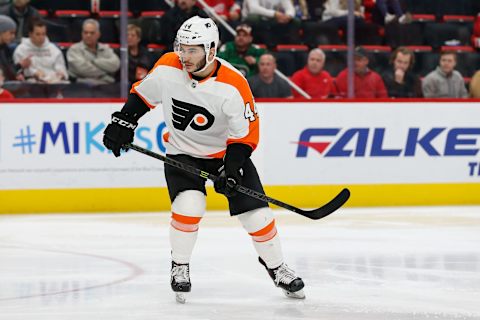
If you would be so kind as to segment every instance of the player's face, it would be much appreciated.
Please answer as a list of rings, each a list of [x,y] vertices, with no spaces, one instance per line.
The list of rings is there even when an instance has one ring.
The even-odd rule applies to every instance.
[[[33,31],[29,34],[31,41],[33,44],[39,47],[40,46],[45,42],[47,33],[46,31],[46,27],[44,26],[35,26]]]
[[[456,65],[456,59],[454,55],[452,54],[447,54],[440,57],[440,67],[443,72],[447,74],[451,73],[454,69]]]
[[[411,61],[411,55],[407,54],[403,54],[402,52],[398,52],[398,53],[394,61],[394,68],[395,70],[399,69],[405,72],[406,72],[410,65]]]
[[[325,60],[323,56],[320,53],[316,52],[311,52],[308,57],[307,63],[307,67],[310,72],[314,74],[316,74],[320,73],[324,66]]]
[[[191,73],[196,71],[202,69],[206,62],[205,51],[202,46],[192,45],[180,45],[178,52],[179,55],[184,67],[187,72]]]

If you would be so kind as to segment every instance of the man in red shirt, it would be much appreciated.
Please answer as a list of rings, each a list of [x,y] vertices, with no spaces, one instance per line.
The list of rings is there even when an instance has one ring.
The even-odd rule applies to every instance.
[[[325,62],[325,54],[321,49],[315,48],[309,52],[307,63],[304,68],[295,72],[292,77],[292,81],[296,84],[313,98],[320,99],[326,98],[333,93],[334,89],[333,79],[329,73],[323,69]],[[295,90],[293,90],[294,97],[297,98],[303,97]]]
[[[2,69],[0,69],[0,100],[14,99],[13,98],[15,97],[7,90],[2,88],[4,83],[5,78]]]
[[[354,84],[355,88],[354,93],[354,98],[388,98],[386,87],[380,75],[374,71],[373,71],[368,68],[369,60],[367,52],[363,47],[358,47],[355,49],[354,58]],[[348,70],[346,69],[340,72],[336,79],[336,88],[339,97],[347,97],[348,87]]]

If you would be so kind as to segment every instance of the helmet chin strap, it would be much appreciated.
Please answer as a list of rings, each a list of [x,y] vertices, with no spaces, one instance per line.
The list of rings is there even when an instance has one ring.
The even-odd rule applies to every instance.
[[[215,59],[216,53],[210,62],[209,60],[208,62],[209,51],[211,51],[206,49],[208,48],[205,48],[205,62],[203,68],[202,68],[198,70],[193,71],[192,74],[193,74],[197,73],[202,72],[207,69],[207,67],[215,61]]]

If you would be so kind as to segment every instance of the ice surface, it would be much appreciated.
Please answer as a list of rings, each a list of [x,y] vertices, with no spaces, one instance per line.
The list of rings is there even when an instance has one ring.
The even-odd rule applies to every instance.
[[[42,215],[0,215],[0,320],[50,320],[193,319],[197,320],[284,319],[340,320],[347,319],[480,319],[480,207],[439,207],[435,208],[369,209],[344,209],[320,221],[314,221],[283,211],[275,211],[286,261],[305,281],[306,301],[289,300],[274,286],[263,267],[259,264],[249,237],[237,221],[225,212],[208,212],[201,224],[198,240],[191,263],[192,290],[185,305],[177,304],[169,286],[170,251],[168,237],[169,213]]]

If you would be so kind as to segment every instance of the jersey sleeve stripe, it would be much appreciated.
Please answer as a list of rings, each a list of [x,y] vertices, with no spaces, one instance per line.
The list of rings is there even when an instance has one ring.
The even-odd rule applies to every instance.
[[[248,83],[246,79],[239,73],[235,71],[224,65],[223,64],[217,76],[216,81],[217,81],[231,85],[235,87],[239,92],[242,98],[245,105],[249,104],[251,108],[254,108],[254,100]],[[233,143],[243,143],[249,145],[254,151],[258,144],[259,138],[259,120],[257,116],[255,120],[249,123],[249,131],[247,135],[241,138],[237,139],[227,139],[227,145]]]

